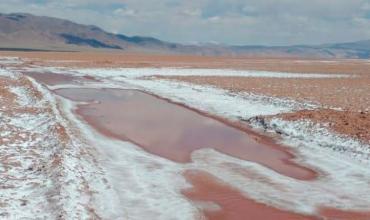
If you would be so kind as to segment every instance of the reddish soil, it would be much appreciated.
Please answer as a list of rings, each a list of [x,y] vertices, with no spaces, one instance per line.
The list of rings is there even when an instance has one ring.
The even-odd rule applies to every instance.
[[[258,135],[246,129],[242,130],[230,123],[226,124],[220,120],[206,116],[184,107],[139,91],[131,90],[105,89],[62,89],[54,91],[58,94],[76,101],[96,101],[100,102],[80,106],[76,112],[101,132],[108,135],[135,143],[142,147],[147,151],[178,162],[191,162],[191,153],[197,149],[206,148],[211,148],[237,158],[257,162],[280,173],[294,178],[307,180],[315,178],[316,173],[309,169],[296,164],[291,161],[294,156],[285,148],[273,143],[273,141]]]
[[[302,119],[309,119],[315,122],[328,124],[328,126],[336,132],[341,134],[345,134],[357,139],[370,143],[370,112],[359,112],[343,111],[339,111],[328,109],[321,109],[317,110],[304,110],[293,113],[280,114],[276,116],[289,120],[294,121]]]
[[[193,186],[193,187],[182,192],[185,196],[194,201],[199,202],[211,202],[217,204],[220,208],[219,210],[205,209],[202,210],[207,218],[210,220],[280,220],[309,220],[318,219],[320,218],[306,216],[278,209],[255,201],[248,198],[241,194],[238,190],[234,189],[219,179],[205,172],[192,170],[184,173],[186,178]]]
[[[322,105],[346,109],[353,111],[363,111],[370,110],[370,73],[368,77],[348,78],[307,79],[299,78],[300,79],[272,78],[242,77],[196,76],[179,76],[157,77],[166,79],[177,80],[202,85],[210,85],[226,89],[231,91],[238,92],[243,91],[275,97],[285,98],[288,97],[300,101],[317,103]]]
[[[0,100],[2,104],[2,105],[7,106],[15,105],[15,100],[16,96],[14,94],[10,92],[8,86],[13,84],[15,83],[5,77],[1,77],[0,75]]]
[[[205,68],[223,68],[242,69],[255,70],[278,71],[291,72],[318,73],[344,73],[364,75],[370,76],[370,63],[366,60],[348,60],[344,59],[324,60],[312,59],[290,58],[250,57],[217,57],[199,56],[177,55],[160,55],[150,54],[102,52],[14,52],[0,51],[0,55],[5,56],[16,56],[29,59],[28,64],[37,64],[53,66],[97,67],[182,67]]]

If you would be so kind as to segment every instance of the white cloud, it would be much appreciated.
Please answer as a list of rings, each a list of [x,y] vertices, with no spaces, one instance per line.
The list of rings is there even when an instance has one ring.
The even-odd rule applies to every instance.
[[[370,24],[370,0],[265,0],[107,0],[103,1],[99,0],[5,0],[0,2],[0,7],[3,12],[27,12],[70,19],[81,23],[98,25],[109,31],[119,32],[130,35],[151,35],[166,40],[178,42],[209,42],[214,41],[231,44],[267,44],[271,45],[292,44],[313,44],[331,42],[349,41],[370,38],[369,28]]]

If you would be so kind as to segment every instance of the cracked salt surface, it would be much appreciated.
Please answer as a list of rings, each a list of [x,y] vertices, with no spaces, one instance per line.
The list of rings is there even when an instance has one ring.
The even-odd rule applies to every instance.
[[[0,199],[2,206],[0,216],[9,219],[30,218],[36,215],[42,218],[53,216],[48,210],[42,211],[47,205],[45,193],[48,189],[47,182],[47,174],[42,171],[34,171],[30,166],[37,166],[46,163],[44,159],[48,157],[49,152],[41,149],[43,138],[35,137],[34,133],[28,131],[36,129],[42,133],[51,126],[43,116],[37,117],[31,114],[17,114],[18,111],[23,109],[19,102],[18,105],[12,106],[8,105],[6,109],[2,109],[0,125],[0,130],[7,130],[7,138],[0,138],[1,165],[5,169],[1,173],[2,187]],[[52,150],[55,144],[54,140],[49,140],[50,147]],[[45,185],[44,189],[32,186]],[[23,206],[33,207],[34,208],[24,210]],[[22,94],[26,99],[28,94]],[[40,148],[34,146],[40,145]]]
[[[1,110],[0,130],[5,131],[6,138],[0,138],[0,152],[1,173],[0,171],[2,189],[0,195],[0,218],[11,219],[55,219],[59,218],[68,219],[82,219],[91,218],[91,197],[87,181],[94,180],[100,176],[95,170],[95,166],[86,154],[88,147],[83,145],[78,138],[66,130],[66,122],[61,116],[54,99],[39,85],[31,79],[15,74],[7,79],[9,83],[8,91],[16,96],[14,102],[7,104],[7,108]],[[33,90],[44,93],[42,100],[31,96]],[[34,110],[29,111],[30,107]]]
[[[278,118],[273,118],[269,123],[270,130],[274,130],[281,134],[290,138],[297,142],[301,141],[310,140],[311,144],[313,144],[325,148],[329,148],[336,152],[351,156],[360,160],[363,162],[368,163],[370,160],[370,146],[352,138],[344,135],[335,134],[331,132],[324,126],[313,122],[308,120],[302,120],[291,122],[286,121]]]

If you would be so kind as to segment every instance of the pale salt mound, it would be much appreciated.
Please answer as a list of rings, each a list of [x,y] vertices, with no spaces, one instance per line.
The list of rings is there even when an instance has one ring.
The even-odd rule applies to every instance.
[[[6,219],[78,219],[97,218],[92,203],[92,191],[102,186],[92,188],[90,183],[94,182],[91,175],[99,169],[89,155],[90,148],[78,140],[77,133],[72,134],[67,128],[67,123],[61,115],[52,97],[46,97],[46,90],[32,80],[20,74],[1,69],[0,88],[0,164],[1,188],[0,202],[1,206],[0,217]],[[99,179],[99,173],[94,173],[93,178]]]

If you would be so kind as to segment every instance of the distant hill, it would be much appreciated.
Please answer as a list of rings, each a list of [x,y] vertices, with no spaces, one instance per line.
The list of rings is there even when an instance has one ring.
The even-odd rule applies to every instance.
[[[132,37],[121,34],[115,34],[107,32],[98,27],[91,25],[82,25],[66,20],[56,18],[20,13],[15,13],[11,14],[0,14],[0,50],[59,50],[75,51],[86,50],[108,50],[138,52],[187,54],[206,55],[235,55],[258,56],[286,56],[303,57],[326,58],[370,58],[370,40],[364,41],[320,45],[314,46],[303,45],[274,47],[264,46],[233,46],[209,44],[201,45],[186,45],[162,41],[151,37],[134,36]]]
[[[164,50],[167,48],[176,47],[175,44],[168,43],[149,37],[138,37],[140,36],[131,37],[109,33],[93,25],[82,25],[66,20],[55,18],[40,16],[36,16],[29,14],[0,14],[0,48],[24,48],[31,49],[54,50],[82,50],[90,48],[101,49],[132,50]]]

